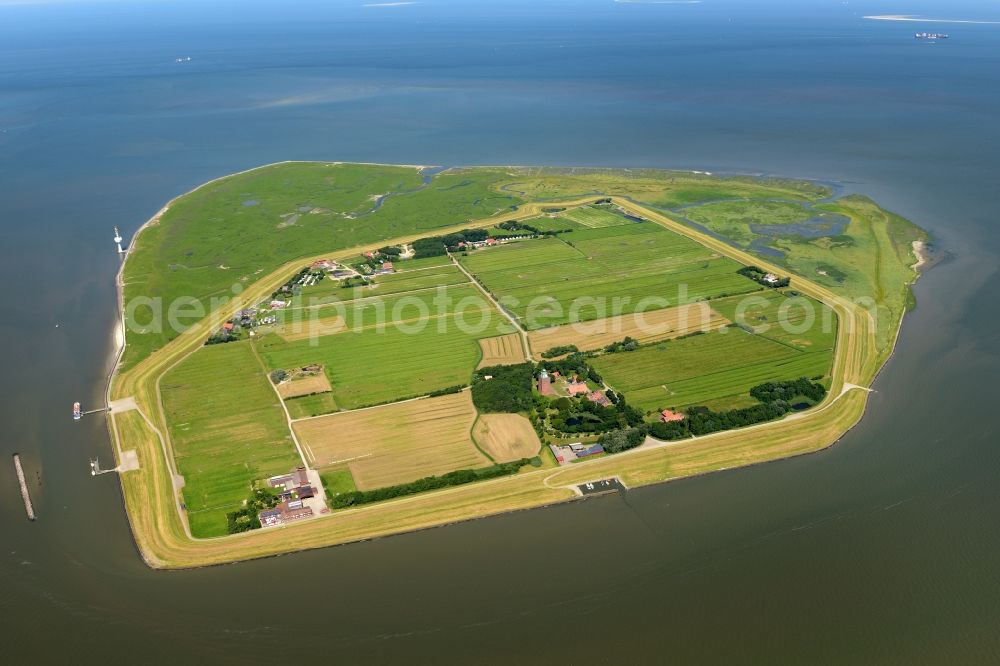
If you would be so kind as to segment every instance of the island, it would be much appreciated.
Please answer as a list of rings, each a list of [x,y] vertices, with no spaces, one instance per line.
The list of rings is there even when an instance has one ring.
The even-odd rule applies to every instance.
[[[282,162],[219,178],[171,201],[134,235],[119,273],[120,349],[108,389],[108,422],[129,522],[139,553],[151,568],[183,568],[225,563],[380,537],[815,452],[833,444],[861,419],[873,379],[891,354],[924,259],[927,233],[861,195],[842,196],[835,185],[802,180],[647,169],[503,167],[448,168],[331,162]]]

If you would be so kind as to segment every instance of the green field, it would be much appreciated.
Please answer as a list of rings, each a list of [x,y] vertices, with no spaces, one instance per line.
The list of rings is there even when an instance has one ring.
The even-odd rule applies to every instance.
[[[570,229],[574,230],[579,229],[587,228],[586,226],[561,215],[556,217],[551,217],[545,216],[526,220],[525,224],[541,231],[558,231]],[[511,233],[509,230],[497,229],[497,233]]]
[[[751,327],[759,336],[776,341],[802,351],[820,351],[833,349],[837,331],[836,317],[829,307],[809,298],[791,296],[787,290],[770,290],[747,297],[733,297],[712,301],[712,307],[732,321]]]
[[[315,363],[322,363],[333,387],[333,397],[339,407],[349,409],[412,397],[450,386],[468,383],[481,355],[478,338],[496,335],[491,331],[476,335],[467,334],[449,323],[444,332],[439,332],[436,322],[432,322],[419,333],[404,332],[390,325],[384,332],[371,331],[351,332],[321,338],[318,345],[306,340],[288,343],[275,335],[264,336],[257,343],[269,369],[286,368]]]
[[[331,497],[340,494],[353,491],[357,489],[350,469],[345,466],[340,468],[327,468],[321,472],[321,478],[323,482],[324,488]]]
[[[178,471],[184,478],[183,498],[187,508],[192,533],[199,538],[226,534],[226,513],[235,510],[248,495],[252,482],[288,471],[301,463],[290,437],[280,402],[246,341],[203,347],[163,376],[161,389]]]
[[[285,400],[285,404],[291,418],[297,419],[329,413],[339,410],[339,406],[336,402],[332,392],[323,393],[298,397]]]
[[[456,267],[450,264],[375,276],[370,279],[369,284],[362,286],[343,287],[338,280],[325,279],[314,285],[302,288],[300,294],[292,299],[290,306],[295,307],[320,303],[351,300],[357,298],[392,294],[418,290],[443,285],[457,284],[468,282],[468,278]]]
[[[698,243],[651,223],[632,223],[626,225],[574,231],[563,238],[549,238],[510,244],[473,253],[460,259],[529,329],[611,316],[616,306],[619,314],[628,314],[643,306],[643,299],[661,299],[653,309],[760,290],[760,286],[736,273],[741,265],[714,253]]]
[[[601,355],[591,362],[610,386],[623,392],[629,403],[645,411],[655,411],[667,408],[681,409],[694,405],[705,405],[719,410],[752,404],[748,389],[763,382],[808,377],[826,377],[832,363],[832,350],[801,351],[776,341],[732,327],[717,331],[643,347],[636,351]]]
[[[395,268],[400,272],[404,272],[447,265],[451,264],[450,258],[446,255],[433,256],[420,258],[394,260]]]
[[[304,308],[291,308],[275,312],[282,336],[293,339],[301,334],[309,332],[314,323],[317,335],[335,333],[336,319],[346,328],[358,330],[362,328],[407,321],[418,318],[425,312],[427,316],[436,317],[450,312],[457,306],[473,321],[475,312],[486,310],[496,314],[489,302],[475,286],[470,284],[460,284],[435,288],[427,288],[417,291],[370,297],[367,290],[360,290],[361,297],[336,303]],[[504,319],[496,322],[496,326],[510,326]]]
[[[619,211],[608,205],[591,205],[570,209],[560,214],[558,219],[569,220],[587,228],[597,228],[622,225],[634,223],[634,221],[627,218]]]

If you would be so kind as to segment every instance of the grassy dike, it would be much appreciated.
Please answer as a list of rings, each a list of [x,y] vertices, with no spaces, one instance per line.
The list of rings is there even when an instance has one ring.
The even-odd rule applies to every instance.
[[[218,309],[150,355],[114,376],[109,394],[112,399],[133,396],[142,411],[112,415],[111,431],[119,450],[136,450],[142,468],[120,476],[130,522],[139,551],[150,567],[181,568],[224,563],[349,542],[569,500],[577,496],[568,485],[615,475],[632,487],[808,453],[831,445],[863,416],[867,394],[861,387],[868,386],[891,350],[878,346],[874,320],[863,310],[828,288],[796,275],[795,289],[830,306],[839,319],[830,393],[816,409],[778,421],[668,444],[660,443],[565,468],[531,470],[521,474],[342,511],[297,524],[212,539],[192,539],[173,486],[174,463],[160,396],[160,380],[165,373],[201,347],[203,340],[236,310],[264,298],[308,261],[325,257],[350,257],[368,248],[369,244],[292,260],[256,281],[226,306]],[[614,197],[615,203],[640,216],[693,239],[732,259],[782,273],[787,271],[624,198]],[[593,202],[595,195],[565,201],[523,204],[515,211],[435,230],[435,234],[463,228],[492,226],[500,221],[531,218],[553,206],[571,207]],[[385,241],[392,244],[409,242],[428,233],[422,232]],[[898,329],[898,319],[890,323]]]

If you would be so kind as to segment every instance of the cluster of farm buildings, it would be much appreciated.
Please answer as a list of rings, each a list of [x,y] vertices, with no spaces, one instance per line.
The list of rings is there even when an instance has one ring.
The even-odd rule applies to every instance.
[[[565,392],[567,397],[585,396],[586,399],[603,407],[610,407],[612,403],[603,390],[591,390],[587,383],[576,376],[566,379],[557,370],[550,375],[543,367],[537,378],[537,389],[540,395],[553,397]],[[589,456],[603,453],[604,449],[598,444],[586,445],[580,442],[566,445],[551,444],[550,449],[559,465],[565,465]],[[680,421],[686,417],[683,413],[664,408],[660,413],[659,420],[665,423]]]
[[[547,370],[543,368],[538,377],[537,389],[540,395],[551,397],[558,395],[556,385],[570,397],[584,395],[586,399],[603,407],[611,406],[611,402],[602,390],[591,390],[587,383],[575,376],[568,379],[563,378],[558,371],[548,374]],[[558,384],[553,384],[554,379]]]
[[[268,479],[268,485],[277,492],[280,503],[272,509],[263,510],[259,514],[259,519],[262,527],[267,527],[285,524],[314,516],[318,507],[320,512],[325,511],[325,504],[321,497],[317,497],[315,488],[311,485],[306,468],[299,467],[287,474],[272,477]]]

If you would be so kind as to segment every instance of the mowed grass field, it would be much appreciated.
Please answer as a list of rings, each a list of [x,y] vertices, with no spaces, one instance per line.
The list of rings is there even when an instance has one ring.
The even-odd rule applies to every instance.
[[[471,324],[477,324],[487,311],[491,316],[499,314],[475,286],[468,284],[436,287],[387,296],[363,297],[348,301],[308,308],[299,308],[277,311],[278,323],[271,329],[288,342],[337,334],[350,330],[358,330],[410,323],[424,319],[452,316],[457,312]],[[511,328],[505,319],[494,324]]]
[[[511,334],[512,325],[472,284],[452,284],[454,273],[469,281],[455,265],[412,272],[421,277],[419,283],[405,282],[418,290],[363,298],[339,304],[283,312],[276,331],[262,336],[256,342],[269,370],[296,367],[313,363],[322,364],[332,388],[329,398],[309,397],[288,402],[293,417],[311,416],[339,409],[352,409],[416,397],[445,387],[467,384],[484,351],[478,340]]]
[[[751,327],[757,335],[776,341],[802,351],[820,351],[833,349],[837,332],[837,320],[831,308],[813,299],[800,296],[791,296],[785,291],[774,290],[743,297],[734,297],[716,300],[712,304],[715,309],[722,313],[730,320],[742,325]]]
[[[611,315],[681,305],[701,300],[759,291],[760,285],[737,274],[740,264],[722,256],[692,240],[652,223],[631,223],[625,225],[575,231],[562,237],[527,241],[479,251],[461,258],[462,263],[531,330],[567,323],[605,318]]]
[[[318,468],[348,465],[358,489],[367,490],[410,481],[455,470],[487,466],[491,463],[476,447],[469,434],[477,415],[469,391],[459,393],[331,415],[295,422],[293,426],[307,454]]]
[[[248,495],[253,481],[289,471],[301,462],[290,436],[280,402],[246,341],[203,347],[165,374],[161,383],[162,396],[178,471],[185,479],[183,497],[187,507],[192,533],[199,538],[226,534],[226,513],[237,509]]]
[[[535,330],[529,333],[529,341],[534,352],[541,352],[557,346],[574,345],[581,351],[597,350],[626,337],[631,337],[643,343],[682,336],[697,331],[709,331],[726,325],[731,322],[707,303],[702,302],[669,308]]]
[[[292,419],[297,419],[331,413],[339,410],[340,408],[336,401],[332,392],[326,392],[317,394],[301,396],[285,400],[285,406],[288,411],[289,415]]]
[[[523,221],[525,224],[541,231],[559,231],[571,229],[582,229],[588,227],[567,217],[559,215],[545,216]],[[498,231],[505,234],[510,232],[506,230],[498,229]]]
[[[615,209],[608,205],[591,205],[572,208],[559,214],[560,219],[570,220],[584,227],[591,228],[598,228],[635,223]]]
[[[763,382],[795,379],[800,377],[825,378],[831,370],[833,350],[804,351],[777,341],[731,327],[717,331],[643,347],[635,351],[602,355],[591,362],[610,386],[624,393],[629,403],[647,412],[667,408],[681,409],[694,405],[705,405],[719,410],[754,404],[748,389]]]
[[[473,436],[481,448],[496,462],[509,462],[537,455],[541,447],[541,443],[531,423],[525,416],[518,414],[494,414],[481,414],[473,429]]]
[[[497,365],[518,364],[526,361],[525,355],[520,334],[514,333],[506,335],[480,339],[479,343],[482,351],[482,357],[477,367],[488,367]]]
[[[340,408],[351,409],[423,395],[438,389],[468,383],[481,355],[477,336],[466,333],[453,324],[444,323],[444,330],[439,330],[435,322],[429,322],[426,327],[416,333],[391,327],[383,331],[370,330],[323,337],[314,343],[308,340],[290,343],[275,335],[264,336],[257,343],[269,370],[313,363],[322,364],[331,383],[333,399]]]
[[[434,265],[425,268],[404,270],[394,273],[372,276],[368,285],[346,287],[342,286],[341,281],[325,278],[315,285],[302,288],[300,294],[292,299],[290,307],[301,307],[327,302],[348,301],[363,297],[380,296],[430,288],[443,285],[457,284],[468,282],[468,278],[453,264],[446,265]]]

